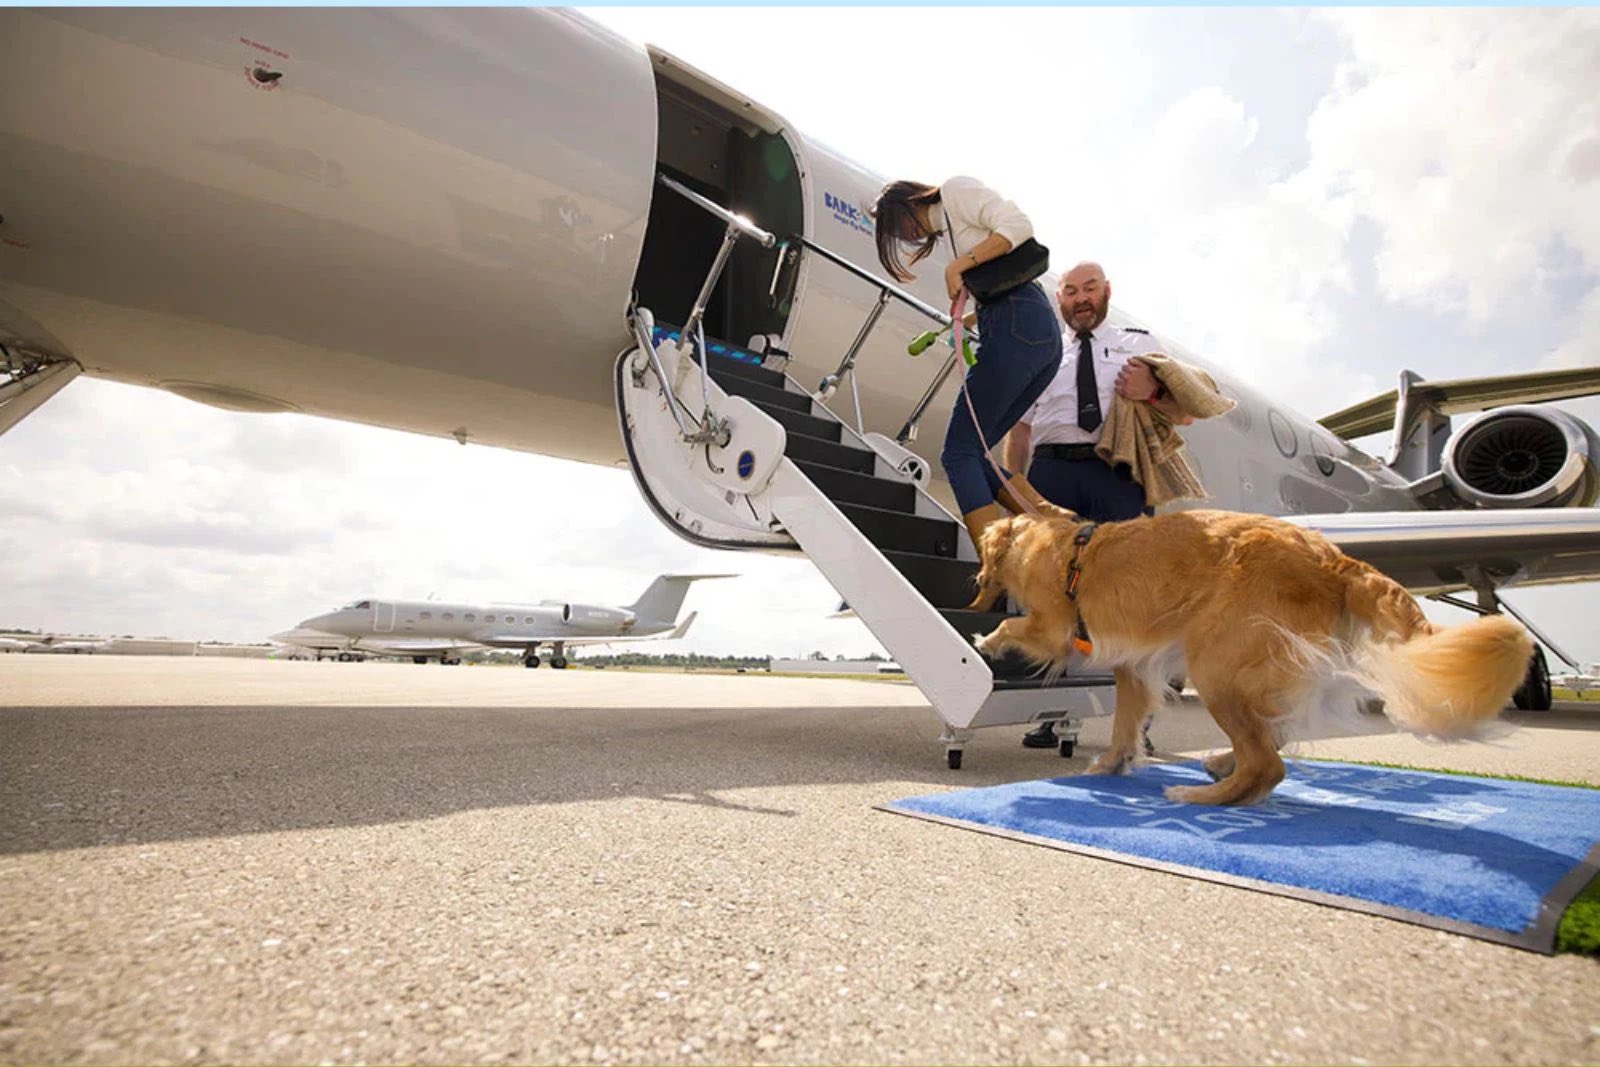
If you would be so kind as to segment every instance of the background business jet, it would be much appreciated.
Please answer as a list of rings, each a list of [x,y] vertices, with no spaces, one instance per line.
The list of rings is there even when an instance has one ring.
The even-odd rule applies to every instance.
[[[640,598],[627,606],[613,607],[547,600],[535,605],[499,604],[459,604],[430,601],[358,600],[338,610],[304,620],[293,629],[273,636],[272,640],[347,659],[357,653],[410,657],[418,664],[434,659],[445,665],[459,664],[462,651],[486,648],[520,649],[525,667],[538,668],[541,648],[549,647],[551,668],[567,668],[567,647],[646,640],[672,640],[684,637],[697,615],[692,612],[680,621],[676,618],[691,582],[733,575],[663,575],[656,578]]]
[[[968,641],[999,618],[964,611],[975,561],[933,459],[958,378],[954,354],[908,360],[905,340],[942,323],[941,252],[903,289],[879,277],[866,210],[884,176],[826,147],[757,101],[657,48],[636,44],[572,12],[548,9],[247,9],[0,10],[0,212],[0,432],[82,373],[158,388],[233,411],[310,413],[600,464],[625,463],[660,521],[696,545],[808,555],[935,706],[953,767],[974,728],[1105,712],[1110,679],[1075,670],[1049,684],[1017,665],[984,661]],[[1207,359],[1115,310],[1112,323],[1144,326],[1169,353],[1210,369],[1238,409],[1187,434],[1216,507],[1283,515],[1317,529],[1414,590],[1481,611],[1505,610],[1505,587],[1600,578],[1599,443],[1587,424],[1537,403],[1600,391],[1596,367],[1438,383],[1402,371],[1396,390],[1314,422],[1229,375],[1225,351]],[[1547,704],[1548,671],[1541,651],[1522,698]],[[1349,441],[1387,429],[1393,442],[1376,458]],[[1491,412],[1458,429],[1454,415]]]

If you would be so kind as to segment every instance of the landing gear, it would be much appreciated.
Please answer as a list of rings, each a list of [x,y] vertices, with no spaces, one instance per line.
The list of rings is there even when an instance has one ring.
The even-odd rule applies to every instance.
[[[536,669],[540,666],[541,662],[540,658],[536,655],[529,654],[524,657],[524,666],[528,669]]]
[[[949,748],[946,753],[948,770],[957,770],[961,769],[963,756],[963,750],[959,748]]]
[[[563,656],[553,656],[550,662],[552,669],[563,670],[568,667],[568,662]]]
[[[336,658],[338,662],[350,662],[353,660],[353,656],[346,652],[339,652]]]
[[[1513,699],[1516,707],[1521,710],[1542,711],[1550,711],[1553,705],[1553,689],[1546,659],[1543,648],[1536,645],[1523,685],[1514,692]]]
[[[428,661],[428,657],[418,655],[420,656],[413,656],[412,660],[414,664],[424,664]]]
[[[1058,751],[1061,758],[1071,758],[1074,754],[1075,750],[1076,738],[1071,739],[1060,739],[1058,747]]]
[[[441,658],[441,665],[450,666],[460,665],[462,661],[459,657],[446,656]]]

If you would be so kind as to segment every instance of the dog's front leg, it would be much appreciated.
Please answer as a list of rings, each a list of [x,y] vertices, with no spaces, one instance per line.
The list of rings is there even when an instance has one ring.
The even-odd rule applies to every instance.
[[[1140,745],[1140,730],[1155,704],[1155,696],[1143,680],[1124,667],[1114,670],[1116,681],[1116,708],[1112,731],[1111,746],[1092,763],[1087,773],[1105,775],[1121,774],[1128,770],[1135,761]]]

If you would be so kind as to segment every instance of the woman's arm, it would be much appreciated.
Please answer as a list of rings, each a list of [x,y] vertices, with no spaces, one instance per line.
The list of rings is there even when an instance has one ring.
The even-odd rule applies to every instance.
[[[1010,251],[1013,246],[1009,239],[999,233],[992,233],[976,245],[972,251],[953,260],[946,270],[946,279],[948,295],[953,300],[961,288],[961,277],[965,272],[982,263],[999,257]]]

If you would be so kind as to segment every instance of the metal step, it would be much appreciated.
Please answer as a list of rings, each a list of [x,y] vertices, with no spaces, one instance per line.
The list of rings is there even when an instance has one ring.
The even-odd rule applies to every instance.
[[[839,504],[839,510],[881,551],[895,551],[955,558],[957,550],[957,524],[952,521],[932,519],[878,508],[854,504]]]
[[[871,475],[798,460],[796,465],[835,504],[849,503],[911,514],[915,511],[916,489],[912,484],[875,477]]]
[[[846,444],[836,443],[797,433],[792,433],[788,436],[786,454],[797,463],[811,463],[871,475],[875,469],[876,459],[875,453]]]
[[[976,576],[979,564],[960,559],[894,551],[887,551],[882,554],[935,608],[962,609],[976,596]]]
[[[729,394],[745,397],[765,408],[775,407],[793,411],[805,415],[811,415],[813,402],[809,396],[781,388],[773,388],[736,374],[725,374],[714,368],[711,378]]]
[[[769,368],[761,364],[738,359],[721,358],[713,355],[710,366],[713,379],[720,382],[723,377],[737,377],[769,388],[783,390],[787,379],[781,371]]]
[[[791,436],[798,434],[831,443],[840,443],[842,438],[842,429],[840,424],[833,420],[800,413],[789,408],[771,405],[755,400],[756,406],[781,424]]]
[[[764,366],[765,357],[744,347],[712,337],[706,337],[706,346],[710,356],[713,376],[720,370],[735,374],[774,388],[782,388],[785,380],[783,372]],[[680,326],[659,321],[655,324],[654,339],[658,344],[664,339],[678,340],[681,334]]]

